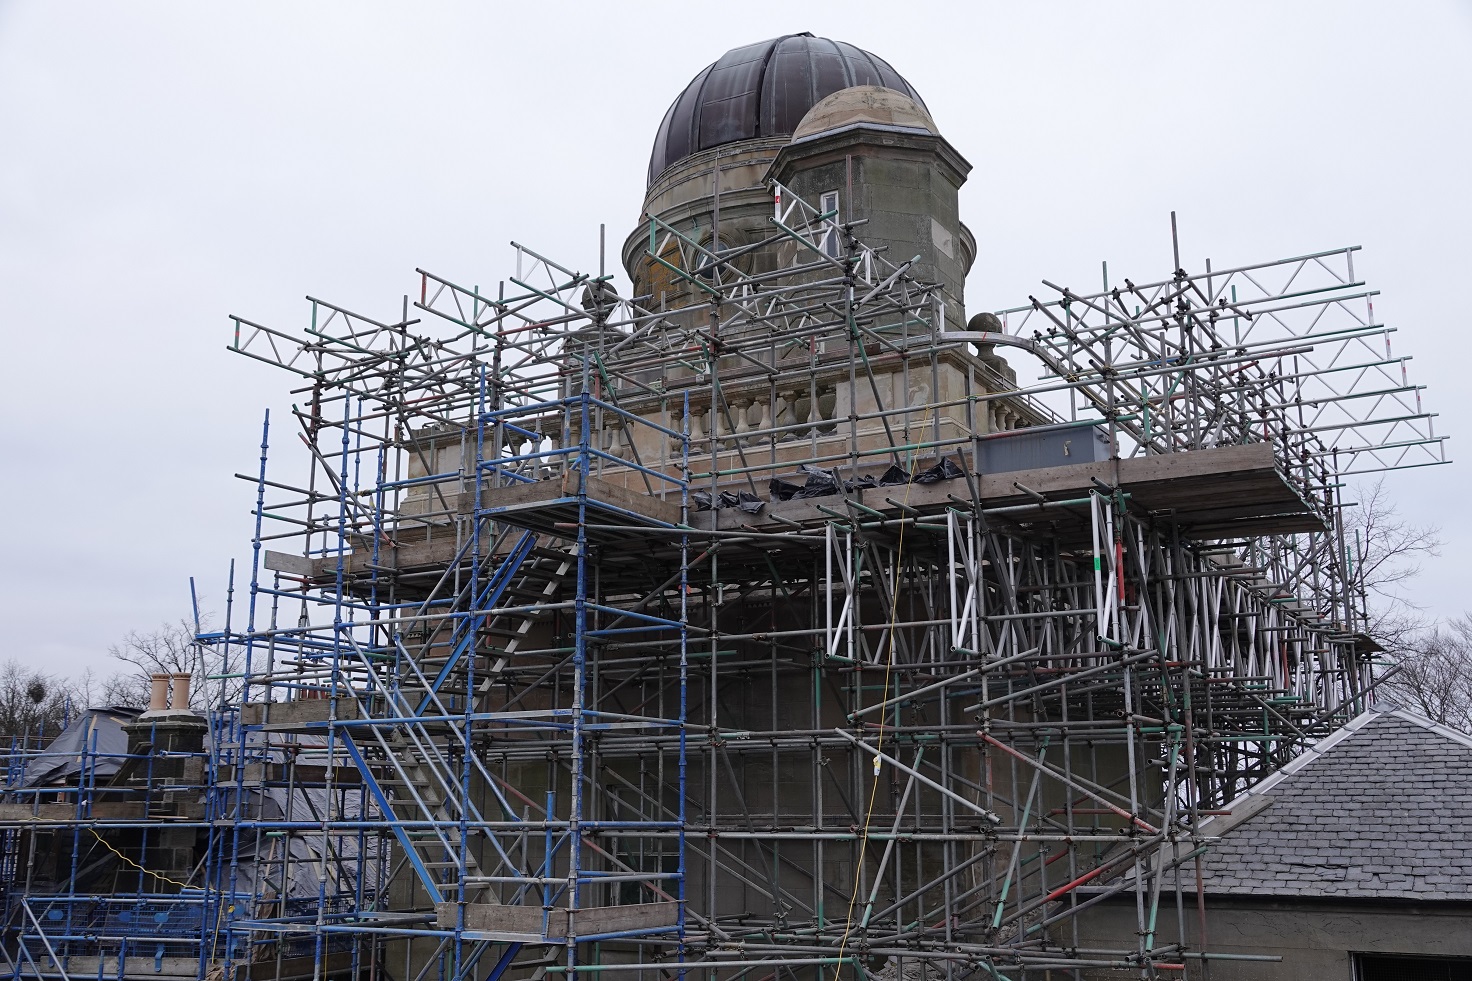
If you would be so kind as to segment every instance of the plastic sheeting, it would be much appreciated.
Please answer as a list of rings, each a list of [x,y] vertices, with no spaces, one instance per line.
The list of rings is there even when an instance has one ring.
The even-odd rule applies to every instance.
[[[896,465],[892,465],[878,477],[867,475],[843,483],[844,491],[889,486],[903,486],[910,483],[929,484],[964,476],[963,471],[948,459],[943,459],[934,466],[911,473]],[[773,478],[768,486],[771,498],[776,501],[801,500],[835,495],[839,493],[839,482],[835,473],[809,465],[801,465],[798,470],[806,477],[805,484],[799,485]]]
[[[714,509],[738,508],[746,513],[757,514],[764,508],[765,503],[755,495],[744,491],[736,493],[723,490],[715,500]],[[695,503],[697,512],[712,510],[712,498],[709,492],[693,491],[690,496]]]
[[[274,899],[284,893],[286,898],[316,897],[320,875],[326,877],[328,894],[354,893],[358,885],[358,842],[352,834],[271,836],[243,830],[238,846],[238,889]],[[355,792],[336,791],[330,803],[327,789],[248,788],[243,812],[247,820],[272,821],[319,822],[330,816],[352,821],[361,817]],[[374,894],[380,882],[375,839],[370,836],[362,865],[364,894]],[[287,857],[288,881],[280,882],[283,859]],[[269,875],[269,880],[255,884],[256,876]],[[379,816],[370,808],[369,821]]]
[[[84,765],[98,782],[104,782],[120,769],[127,755],[128,737],[122,726],[132,721],[140,714],[140,710],[126,707],[88,708],[79,714],[42,752],[28,761],[18,785],[26,788],[67,783],[83,771]]]
[[[260,883],[260,894],[278,898],[317,897],[319,875],[325,872],[330,892],[351,893],[357,891],[358,844],[354,835],[329,834],[325,843],[321,835],[269,836],[242,829],[238,852],[237,889],[244,893],[255,893],[255,878],[269,869],[273,878],[279,878],[284,848],[289,849],[289,881]],[[108,783],[125,762],[129,740],[123,726],[137,718],[141,710],[125,707],[89,708],[72,721],[41,754],[30,759],[19,784],[25,788],[69,783],[86,768],[99,785]],[[247,820],[319,822],[331,813],[354,821],[360,814],[357,790],[337,791],[330,808],[326,789],[246,788],[239,817]],[[378,867],[370,838],[363,887],[371,895],[378,887]],[[273,752],[268,757],[284,763],[285,757]],[[369,819],[378,818],[376,810],[369,808]],[[315,762],[308,755],[300,762]]]

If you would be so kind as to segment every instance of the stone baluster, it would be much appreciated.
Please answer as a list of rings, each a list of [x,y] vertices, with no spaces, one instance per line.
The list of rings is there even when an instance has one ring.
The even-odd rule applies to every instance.
[[[759,432],[767,425],[767,418],[768,412],[766,398],[754,397],[750,402],[745,411],[745,430],[749,433]],[[761,437],[762,441],[766,441],[770,437]],[[751,441],[755,441],[758,437],[752,437]]]
[[[797,437],[805,437],[810,431],[813,412],[813,401],[810,389],[805,388],[798,390],[795,394],[793,413],[793,423],[802,424],[800,428],[794,431]]]
[[[627,440],[628,434],[622,421],[618,420],[610,423],[607,429],[608,444],[607,451],[611,456],[621,459],[626,459],[630,454]]]
[[[691,440],[692,446],[701,445],[709,435],[709,406],[693,406],[691,410]]]
[[[818,430],[821,435],[829,435],[835,432],[838,425],[833,421],[836,408],[837,398],[836,389],[830,388],[819,390],[817,417],[823,421],[818,426]]]
[[[737,411],[729,398],[723,398],[719,403],[712,406],[712,420],[711,433],[713,439],[718,439],[721,450],[732,448],[735,444],[733,437],[733,425],[736,421]]]
[[[704,428],[706,437],[710,447],[715,448],[719,446],[720,439],[724,434],[724,414],[719,403],[713,402],[704,417]]]
[[[796,413],[796,404],[799,393],[795,391],[778,392],[778,403],[774,411],[773,426],[790,426],[797,422]],[[795,432],[790,430],[777,437],[781,440],[795,439]]]
[[[734,438],[728,441],[729,446],[743,445],[747,442],[746,435],[751,429],[747,419],[747,414],[754,401],[750,396],[742,396],[730,400],[731,426],[731,434]]]
[[[683,423],[683,408],[673,408],[663,413],[661,422],[668,429],[677,433],[681,430]],[[678,458],[681,451],[682,441],[678,436],[668,436],[668,451],[673,458]]]

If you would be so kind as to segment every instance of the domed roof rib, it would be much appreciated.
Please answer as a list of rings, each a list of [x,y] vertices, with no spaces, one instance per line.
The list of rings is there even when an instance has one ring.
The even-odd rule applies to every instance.
[[[790,135],[811,106],[836,91],[858,85],[877,85],[901,91],[924,106],[917,92],[887,62],[857,47],[804,33],[790,35],[732,49],[694,78],[666,112],[655,140],[648,174],[650,183],[666,168],[701,151],[744,140]]]
[[[923,106],[923,102],[902,77],[886,62],[869,52],[843,42],[832,42],[844,52],[847,64],[857,67],[866,64],[874,72],[874,81],[859,80],[855,71],[855,80],[849,82],[849,86],[872,84],[905,92]]]
[[[721,57],[707,74],[700,86],[699,110],[696,116],[696,149],[702,150],[761,134],[759,107],[761,94],[769,62],[778,45],[769,41],[734,49]]]
[[[655,143],[653,159],[679,160],[692,155],[697,149],[695,126],[698,118],[692,107],[697,104],[706,79],[715,67],[714,63],[702,71],[672,104],[661,124]]]

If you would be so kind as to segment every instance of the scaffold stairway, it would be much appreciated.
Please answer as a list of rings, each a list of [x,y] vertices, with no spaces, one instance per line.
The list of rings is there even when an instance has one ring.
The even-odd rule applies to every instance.
[[[396,836],[434,902],[444,901],[446,891],[462,891],[462,901],[496,902],[488,885],[480,881],[481,866],[461,826],[481,824],[484,819],[461,785],[461,761],[468,755],[487,787],[495,784],[469,751],[464,731],[451,723],[469,693],[475,642],[489,635],[507,638],[476,688],[483,693],[505,669],[539,616],[539,604],[552,598],[575,559],[568,551],[536,547],[536,535],[524,532],[479,588],[461,591],[471,604],[470,613],[459,618],[449,650],[433,679],[425,673],[439,659],[424,656],[431,644],[425,642],[416,658],[399,637],[395,642],[399,667],[390,677],[387,662],[360,654],[361,667],[354,693],[363,718],[384,722],[343,729],[346,746],[380,808],[393,816]],[[491,613],[511,590],[535,601],[505,613]],[[501,855],[505,868],[515,868],[507,856]]]

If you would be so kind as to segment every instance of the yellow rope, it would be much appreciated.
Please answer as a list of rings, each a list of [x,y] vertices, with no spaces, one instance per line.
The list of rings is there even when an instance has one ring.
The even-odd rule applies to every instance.
[[[883,748],[885,729],[885,713],[881,712],[874,764],[874,777],[861,834],[858,858],[854,871],[854,886],[851,894],[845,926],[835,966],[835,981],[841,977],[843,958],[853,926],[853,915],[861,880],[861,872],[867,849],[868,836],[880,781],[880,753]],[[897,616],[898,589],[902,560],[905,530],[909,524],[905,521],[899,528],[891,587],[891,604],[888,628],[888,650],[881,701],[887,698],[894,664]],[[914,483],[912,479],[907,483],[903,502],[906,506]],[[856,979],[859,973],[856,966],[854,974]],[[862,672],[859,681],[862,690]],[[913,454],[909,465],[913,466]]]
[[[88,829],[100,843],[125,863],[146,874],[184,889],[194,888],[187,883],[177,881],[161,874],[150,870],[139,864],[122,853],[108,842],[93,828]]]

